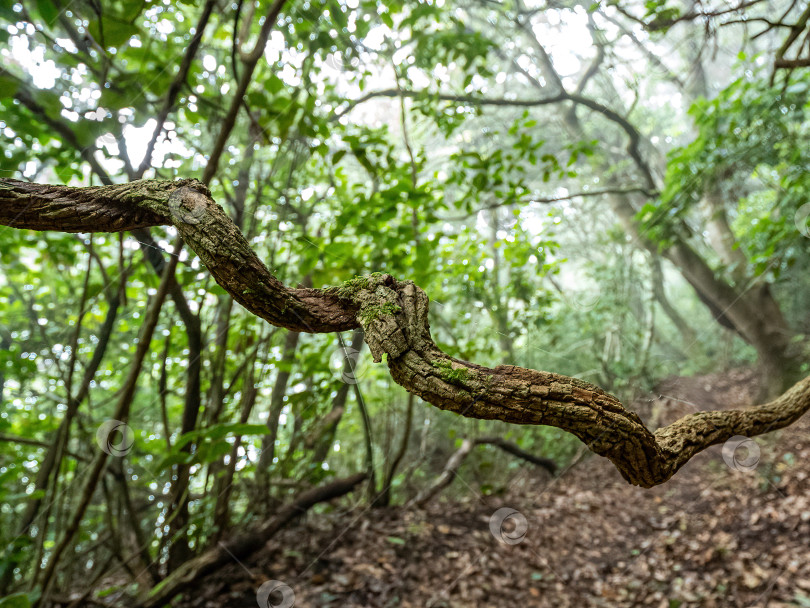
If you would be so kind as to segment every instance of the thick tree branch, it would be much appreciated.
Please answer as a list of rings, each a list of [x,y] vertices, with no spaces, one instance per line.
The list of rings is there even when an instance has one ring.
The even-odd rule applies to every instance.
[[[757,435],[789,425],[810,409],[810,378],[806,378],[777,399],[751,409],[695,413],[653,433],[646,428],[636,413],[627,410],[618,399],[593,384],[558,374],[505,365],[488,368],[449,357],[438,348],[430,336],[427,295],[413,283],[382,274],[354,278],[335,289],[291,289],[279,282],[257,257],[240,231],[212,198],[207,188],[197,180],[159,181],[143,180],[121,185],[85,188],[41,185],[0,178],[0,224],[18,228],[72,232],[114,232],[152,225],[173,225],[206,266],[220,285],[248,310],[275,325],[307,333],[343,331],[363,326],[366,342],[377,363],[385,357],[393,379],[409,391],[437,407],[472,418],[501,420],[508,423],[556,426],[577,436],[597,453],[610,459],[628,482],[647,488],[665,482],[696,453],[736,435]]]

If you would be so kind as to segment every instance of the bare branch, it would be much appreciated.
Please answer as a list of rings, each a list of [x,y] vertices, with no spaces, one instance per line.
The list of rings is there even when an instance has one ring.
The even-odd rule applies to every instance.
[[[733,13],[742,12],[751,7],[766,1],[764,0],[750,0],[734,6],[716,10],[699,10],[688,12],[675,18],[666,20],[658,19],[647,21],[633,15],[618,5],[614,5],[616,10],[628,18],[644,26],[651,31],[656,31],[667,29],[680,22],[689,22],[701,19],[710,19]]]
[[[251,81],[256,66],[264,51],[268,38],[286,0],[276,0],[269,8],[262,25],[255,46],[247,57],[243,57],[244,70],[233,97],[228,112],[224,118],[212,152],[204,171],[202,182],[208,184],[216,173],[222,153],[235,123],[240,108],[243,104],[243,98]]]
[[[535,204],[551,204],[556,202],[569,201],[578,198],[585,198],[609,195],[641,194],[652,198],[658,195],[658,191],[650,191],[643,188],[609,188],[605,189],[584,191],[570,194],[565,196],[540,198],[541,197],[529,197],[521,200],[517,200],[498,202],[475,210],[463,215],[446,217],[439,218],[444,221],[461,221],[481,212],[507,206]]]
[[[168,89],[164,103],[156,119],[156,125],[152,136],[149,141],[142,161],[135,175],[139,179],[150,166],[154,148],[170,112],[173,110],[177,96],[185,83],[193,60],[201,42],[204,31],[217,0],[208,0],[205,4],[201,15],[195,27],[195,32],[180,63],[177,74]]]
[[[551,476],[555,475],[557,468],[556,463],[550,459],[536,456],[523,450],[515,444],[499,437],[481,437],[474,439],[465,439],[457,451],[451,455],[442,472],[432,484],[424,489],[407,503],[406,507],[413,505],[422,508],[432,501],[440,492],[451,484],[464,461],[475,446],[482,445],[492,445],[512,455],[545,469]]]
[[[334,118],[338,119],[344,116],[355,107],[372,99],[380,97],[393,98],[400,96],[416,98],[423,96],[440,100],[466,104],[475,106],[537,107],[565,102],[569,102],[586,107],[600,114],[621,128],[627,135],[629,139],[627,151],[641,170],[648,190],[655,190],[655,184],[652,177],[652,172],[647,162],[640,153],[641,133],[624,116],[602,104],[585,96],[564,91],[549,97],[537,99],[515,99],[479,97],[472,95],[435,94],[425,91],[390,89],[369,92],[358,99],[349,101],[345,107],[335,113]]]

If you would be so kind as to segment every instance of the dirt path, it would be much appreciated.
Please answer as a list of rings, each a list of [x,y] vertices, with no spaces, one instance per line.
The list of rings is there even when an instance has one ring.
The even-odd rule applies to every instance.
[[[266,579],[280,580],[294,590],[296,607],[401,607],[538,606],[569,607],[648,606],[667,608],[694,606],[810,606],[810,421],[805,419],[788,429],[756,440],[762,454],[753,472],[734,471],[725,464],[719,445],[694,459],[669,483],[649,491],[628,486],[606,460],[591,456],[559,478],[552,481],[528,467],[507,496],[433,505],[426,510],[363,509],[313,516],[279,535],[269,547],[246,562],[225,568],[182,603],[182,608],[215,606],[256,607],[256,591]],[[738,399],[748,391],[744,378],[726,375],[679,380],[663,387],[672,403],[695,402],[715,386],[723,386]],[[517,511],[500,526],[497,515],[492,533],[493,514],[503,506]],[[525,518],[525,537],[513,525]]]

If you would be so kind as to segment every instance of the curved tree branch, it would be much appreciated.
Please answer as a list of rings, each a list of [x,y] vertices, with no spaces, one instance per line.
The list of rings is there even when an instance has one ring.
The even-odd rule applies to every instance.
[[[389,275],[377,274],[353,279],[338,287],[322,289],[292,289],[280,283],[257,257],[240,231],[211,196],[209,190],[198,180],[159,181],[143,180],[121,185],[84,188],[43,185],[0,178],[0,226],[69,232],[115,232],[153,225],[173,225],[224,289],[249,311],[275,325],[306,333],[345,331],[361,327],[375,362],[385,358],[393,379],[405,389],[437,407],[471,418],[501,420],[508,423],[556,426],[577,436],[593,451],[610,459],[628,482],[647,488],[665,482],[696,453],[736,435],[757,435],[789,425],[810,409],[810,376],[773,401],[750,409],[694,413],[652,434],[636,413],[626,409],[616,397],[589,383],[563,375],[506,365],[489,368],[446,356],[432,340],[428,324],[428,296],[411,281],[400,281]]]
[[[642,138],[641,134],[629,120],[614,110],[592,99],[580,94],[563,91],[554,95],[537,99],[516,99],[434,93],[427,91],[392,89],[384,89],[370,92],[356,99],[350,101],[333,115],[333,119],[340,119],[356,107],[374,98],[387,98],[404,97],[415,98],[424,97],[474,106],[518,107],[536,107],[566,102],[586,107],[617,125],[628,137],[627,151],[641,171],[646,184],[645,189],[653,191],[657,190],[652,171],[641,153],[640,147]]]

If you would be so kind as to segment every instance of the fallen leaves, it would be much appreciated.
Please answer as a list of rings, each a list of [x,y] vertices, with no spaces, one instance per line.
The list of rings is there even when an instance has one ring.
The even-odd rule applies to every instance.
[[[391,508],[320,515],[280,534],[273,550],[255,555],[247,567],[264,577],[283,580],[295,590],[297,608],[363,607],[380,608],[499,606],[599,607],[629,606],[718,608],[729,606],[810,607],[810,422],[803,420],[778,434],[757,439],[763,451],[759,467],[752,473],[732,471],[722,461],[719,445],[694,459],[666,485],[649,491],[628,486],[608,463],[594,457],[548,486],[528,474],[498,499],[470,495],[467,502],[438,501],[426,511]],[[235,581],[245,576],[241,566],[236,565],[213,576],[199,595],[181,604],[181,608],[228,605],[237,589],[247,607],[253,601]],[[505,505],[525,515],[529,528],[523,541],[513,545],[499,542],[488,529],[491,515]]]

